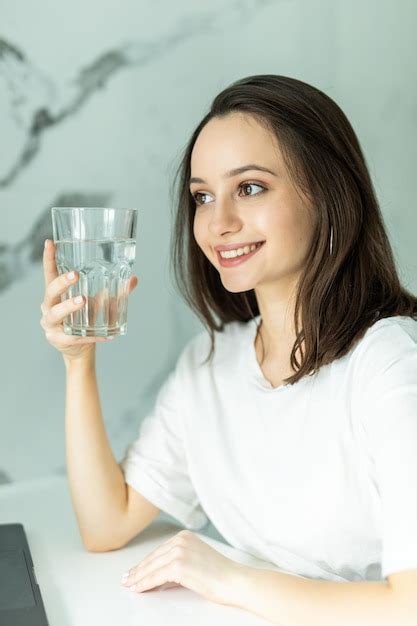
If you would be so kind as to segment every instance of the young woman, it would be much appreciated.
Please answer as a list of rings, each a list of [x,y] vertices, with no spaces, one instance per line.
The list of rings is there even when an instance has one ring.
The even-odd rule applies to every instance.
[[[181,584],[215,602],[238,606],[283,626],[411,625],[417,612],[417,298],[401,286],[386,230],[358,139],[344,113],[327,95],[302,81],[273,74],[240,79],[220,93],[191,137],[182,159],[172,251],[176,280],[185,299],[207,328],[188,342],[158,395],[153,412],[142,421],[138,439],[131,443],[120,465],[113,457],[104,428],[95,373],[95,343],[103,339],[68,337],[62,332],[62,318],[81,306],[59,298],[78,277],[57,276],[53,242],[47,241],[44,257],[46,289],[41,324],[50,343],[62,352],[67,372],[66,427],[68,478],[84,546],[95,551],[118,549],[149,525],[161,509],[174,516],[186,527],[130,571],[123,584],[138,592],[168,583]],[[247,567],[227,559],[189,530],[203,528],[209,518],[231,545],[259,557],[288,572]]]

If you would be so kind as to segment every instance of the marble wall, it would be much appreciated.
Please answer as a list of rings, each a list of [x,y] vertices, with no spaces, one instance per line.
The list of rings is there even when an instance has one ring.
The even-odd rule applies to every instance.
[[[64,424],[64,369],[61,356],[47,344],[39,323],[43,292],[42,251],[44,239],[51,236],[50,207],[55,206],[130,206],[139,208],[136,272],[141,282],[129,301],[129,334],[107,345],[98,345],[98,376],[106,426],[116,458],[120,460],[129,441],[136,437],[139,423],[151,407],[157,391],[175,362],[180,349],[202,326],[181,300],[172,285],[168,260],[171,216],[169,189],[183,147],[215,95],[233,80],[252,74],[275,73],[296,77],[319,87],[337,101],[349,117],[361,141],[377,190],[404,284],[417,292],[417,213],[415,209],[416,118],[417,106],[414,30],[417,8],[413,1],[345,2],[337,0],[213,0],[206,2],[155,0],[84,2],[0,0],[0,265],[1,337],[0,482],[10,482],[65,471]]]

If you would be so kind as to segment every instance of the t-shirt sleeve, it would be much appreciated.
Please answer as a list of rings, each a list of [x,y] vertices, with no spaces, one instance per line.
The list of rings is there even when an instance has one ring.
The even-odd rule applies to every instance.
[[[170,373],[158,392],[153,410],[141,421],[138,438],[128,446],[124,458],[119,464],[124,474],[126,482],[161,510],[177,519],[188,529],[199,529],[207,524],[208,519],[201,506],[188,472],[183,419],[184,418],[180,394],[186,393],[186,389],[180,387],[181,382],[178,366]]]
[[[374,336],[364,363],[366,367],[362,370],[361,419],[363,430],[373,464],[376,484],[380,497],[381,504],[382,542],[382,555],[381,572],[384,579],[392,573],[417,568],[417,344],[412,337],[398,327],[393,330],[391,336],[385,332],[385,339],[382,334],[378,344],[378,332]]]

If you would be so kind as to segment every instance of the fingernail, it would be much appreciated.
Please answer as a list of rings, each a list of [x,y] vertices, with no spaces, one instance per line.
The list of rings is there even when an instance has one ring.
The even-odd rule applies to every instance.
[[[73,280],[75,275],[74,272],[69,272],[67,275],[68,280]]]
[[[113,340],[115,338],[112,336],[108,337],[106,337],[106,340],[109,341]]]
[[[80,295],[79,295],[74,298],[74,303],[77,304],[81,304],[79,303],[83,302],[83,297]]]
[[[44,245],[45,249],[48,243],[48,239],[46,239]]]

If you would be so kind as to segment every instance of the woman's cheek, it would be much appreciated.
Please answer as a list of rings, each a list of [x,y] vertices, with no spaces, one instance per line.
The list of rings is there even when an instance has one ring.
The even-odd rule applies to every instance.
[[[207,249],[209,245],[207,241],[208,230],[205,226],[201,218],[195,217],[193,227],[194,236],[196,241],[199,246],[203,251]]]
[[[193,231],[194,237],[198,245],[201,247],[200,240],[200,231],[197,218],[194,218],[193,227]]]

